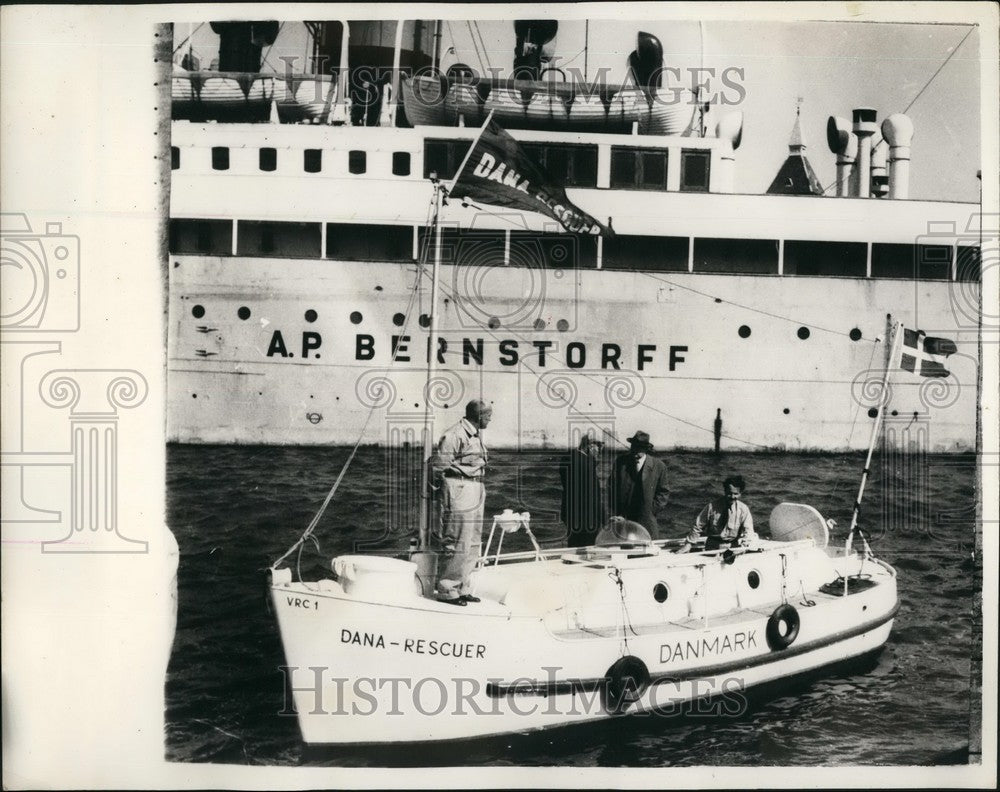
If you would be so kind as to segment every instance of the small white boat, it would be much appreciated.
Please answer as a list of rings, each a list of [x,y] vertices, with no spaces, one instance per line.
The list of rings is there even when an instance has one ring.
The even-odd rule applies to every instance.
[[[416,562],[369,556],[343,556],[333,559],[334,577],[293,583],[290,570],[272,570],[271,591],[289,668],[288,679],[304,741],[309,744],[384,744],[465,739],[538,730],[642,712],[674,713],[687,702],[741,692],[876,652],[886,644],[898,606],[895,571],[881,560],[828,545],[826,522],[812,507],[781,503],[770,515],[771,538],[740,550],[673,554],[670,541],[617,543],[585,548],[503,554],[486,549],[472,578],[478,602],[459,608],[425,597]]]
[[[282,563],[303,547],[335,493],[347,464],[302,538],[271,567],[270,587],[287,663],[287,679],[306,744],[385,744],[456,740],[533,731],[636,713],[676,712],[678,707],[707,697],[733,695],[767,683],[779,682],[877,652],[887,641],[898,606],[895,570],[875,557],[858,528],[864,552],[853,551],[861,499],[889,390],[887,368],[849,533],[844,544],[830,546],[827,521],[811,506],[780,503],[769,516],[770,536],[733,549],[674,554],[678,540],[652,541],[642,526],[623,522],[608,525],[591,548],[542,550],[531,532],[529,514],[498,514],[470,579],[474,595],[461,607],[434,599],[437,558],[429,537],[432,415],[428,407],[424,437],[424,476],[419,540],[408,559],[352,555],[332,559],[332,577],[297,581]],[[436,234],[430,317],[431,349],[435,346],[441,234]],[[523,529],[535,551],[502,554],[503,536]],[[436,183],[433,227],[437,227],[444,188]],[[888,360],[895,360],[903,334],[897,324]],[[427,382],[434,382],[437,358],[429,356]]]

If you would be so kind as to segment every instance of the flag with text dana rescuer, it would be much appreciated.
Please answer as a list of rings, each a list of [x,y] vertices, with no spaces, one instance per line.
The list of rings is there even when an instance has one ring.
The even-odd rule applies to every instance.
[[[491,119],[483,129],[461,172],[457,175],[450,192],[455,198],[468,198],[474,201],[544,214],[558,221],[566,230],[574,233],[612,235],[612,231],[569,201],[563,187],[532,160],[514,138]]]
[[[899,366],[904,370],[925,377],[948,377],[950,372],[945,366],[946,358],[957,351],[956,343],[949,339],[928,336],[923,331],[904,328]]]

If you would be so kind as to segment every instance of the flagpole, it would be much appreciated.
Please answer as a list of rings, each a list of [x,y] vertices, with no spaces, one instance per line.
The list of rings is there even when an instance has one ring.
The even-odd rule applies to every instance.
[[[896,322],[892,329],[892,339],[888,358],[879,394],[879,401],[875,420],[873,424],[866,460],[857,497],[854,504],[849,534],[845,543],[845,556],[850,553],[854,533],[857,528],[862,498],[866,485],[874,449],[883,420],[887,401],[889,376],[892,369],[896,364],[896,356],[898,352],[898,343],[902,336],[902,323]],[[845,597],[847,593],[847,578],[845,575],[844,590]]]
[[[455,184],[462,173],[472,153],[493,116],[494,110],[491,109],[483,124],[478,131],[476,136],[472,141],[460,165],[456,171],[452,179],[447,188],[448,195],[453,189]]]
[[[438,315],[437,311],[439,277],[442,252],[442,234],[440,214],[444,198],[451,190],[464,169],[472,152],[493,116],[492,109],[465,155],[464,159],[447,187],[438,180],[434,185],[434,207],[433,221],[435,240],[434,260],[432,269],[429,335],[428,342],[429,346],[425,401],[421,498],[418,533],[418,546],[421,551],[430,549],[429,532],[431,512],[431,459],[433,452],[433,415],[430,401],[431,385],[436,372],[438,349]]]
[[[438,318],[437,311],[439,274],[442,250],[442,236],[440,220],[440,212],[443,201],[444,186],[437,180],[434,185],[434,196],[435,206],[433,220],[435,235],[435,248],[431,282],[431,296],[428,353],[427,376],[424,397],[425,403],[422,478],[419,530],[419,550],[424,551],[429,549],[429,530],[431,511],[431,458],[433,451],[433,441],[434,419],[430,399],[433,379],[436,373],[438,349]]]

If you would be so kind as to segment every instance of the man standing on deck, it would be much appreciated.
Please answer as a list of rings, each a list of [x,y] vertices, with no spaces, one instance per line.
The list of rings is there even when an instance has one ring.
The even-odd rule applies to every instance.
[[[598,472],[598,458],[603,442],[586,433],[582,438],[578,448],[570,451],[560,466],[560,475],[562,488],[561,518],[568,528],[568,547],[582,547],[592,545],[604,521],[602,495]]]
[[[742,476],[734,475],[726,478],[723,484],[724,495],[712,501],[704,507],[697,517],[693,528],[677,553],[687,553],[700,536],[706,536],[706,550],[710,551],[734,544],[744,545],[757,538],[749,508],[740,500],[745,487],[745,482]]]
[[[640,523],[647,529],[654,540],[658,538],[658,526],[656,512],[667,504],[669,496],[666,467],[663,462],[648,455],[654,449],[647,432],[637,431],[634,436],[628,439],[630,450],[615,459],[609,481],[609,498],[612,514]]]
[[[442,565],[437,584],[438,600],[460,606],[481,601],[468,591],[469,577],[478,558],[481,548],[485,493],[483,482],[487,461],[487,451],[483,442],[481,430],[486,428],[492,417],[492,408],[483,400],[474,400],[467,403],[465,418],[446,431],[439,444],[436,465],[443,478],[441,492],[441,519],[439,527],[438,544]]]

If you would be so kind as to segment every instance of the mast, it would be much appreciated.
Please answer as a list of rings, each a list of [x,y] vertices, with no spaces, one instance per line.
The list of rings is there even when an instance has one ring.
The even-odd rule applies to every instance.
[[[872,428],[868,450],[857,497],[854,504],[849,533],[845,545],[845,555],[849,553],[852,544],[855,530],[861,533],[857,526],[860,512],[861,502],[866,485],[874,449],[884,417],[885,409],[887,405],[888,383],[890,372],[895,362],[898,349],[898,344],[902,337],[902,323],[894,322],[891,330],[892,338],[880,390],[876,416]],[[844,594],[847,595],[847,576],[844,580]]]
[[[447,188],[434,173],[434,207],[433,220],[435,239],[435,250],[432,274],[429,339],[429,350],[425,399],[425,409],[421,501],[418,549],[429,550],[430,500],[431,469],[430,462],[433,451],[433,415],[430,400],[431,384],[437,368],[438,342],[438,316],[437,311],[439,278],[442,247],[442,234],[440,220],[440,211],[445,198],[454,187],[466,166],[480,138],[492,119],[492,109],[469,147]]]
[[[419,529],[419,550],[424,551],[429,550],[429,533],[431,502],[431,467],[430,463],[433,450],[434,417],[430,401],[431,385],[436,372],[438,349],[438,316],[437,312],[438,292],[438,285],[442,245],[442,236],[440,220],[440,211],[443,199],[444,185],[435,178],[434,187],[434,201],[435,205],[433,217],[435,237],[434,261],[432,271],[429,337],[428,341],[429,347],[425,400],[422,477]]]

